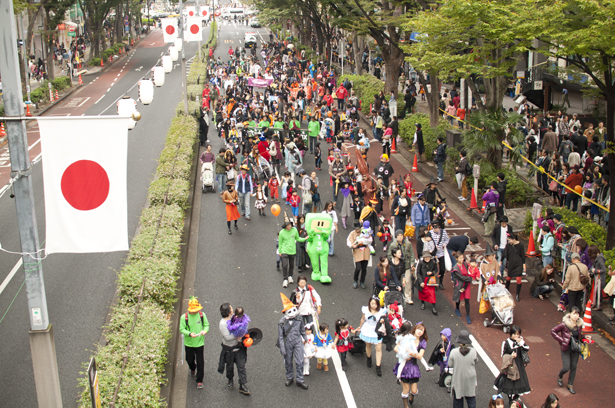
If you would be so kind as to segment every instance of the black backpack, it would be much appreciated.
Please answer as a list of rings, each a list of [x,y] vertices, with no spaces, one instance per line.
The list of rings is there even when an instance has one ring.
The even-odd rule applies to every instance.
[[[465,172],[466,176],[471,176],[473,174],[473,170],[471,164],[470,166],[469,161],[466,162]]]

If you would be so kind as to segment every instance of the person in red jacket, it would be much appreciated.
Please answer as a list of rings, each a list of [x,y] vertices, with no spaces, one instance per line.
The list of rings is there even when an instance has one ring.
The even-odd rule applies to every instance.
[[[583,175],[579,171],[579,166],[575,164],[572,168],[570,173],[565,181],[567,193],[566,196],[566,208],[569,209],[572,202],[572,211],[576,212],[578,204],[579,199],[579,195],[574,192],[576,186],[582,186],[583,180]]]
[[[336,93],[338,106],[338,110],[343,110],[344,108],[345,99],[346,99],[348,95],[348,91],[347,90],[343,85],[344,84],[340,84],[339,88],[335,91]]]
[[[258,149],[259,155],[266,159],[269,163],[271,161],[271,157],[269,151],[269,144],[265,136],[260,136],[260,141],[258,144]],[[265,130],[267,129],[263,129],[263,133]]]

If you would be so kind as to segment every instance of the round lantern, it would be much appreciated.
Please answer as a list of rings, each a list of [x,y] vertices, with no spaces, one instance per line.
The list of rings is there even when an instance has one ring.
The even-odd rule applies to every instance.
[[[144,79],[139,82],[139,99],[142,103],[146,105],[150,104],[153,100],[154,94],[154,83],[150,80]]]
[[[171,57],[172,56],[167,55],[162,57],[162,65],[165,73],[169,73],[172,71],[173,65],[173,61]]]
[[[163,84],[164,86],[165,78],[165,71],[163,67],[161,66],[157,66],[153,68],[153,77],[154,85],[160,88]]]

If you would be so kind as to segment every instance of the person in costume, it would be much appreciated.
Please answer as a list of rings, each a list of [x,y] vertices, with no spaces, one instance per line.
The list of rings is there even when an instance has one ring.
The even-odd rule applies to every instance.
[[[235,338],[240,339],[244,337],[247,333],[249,324],[251,321],[248,315],[244,314],[244,309],[241,307],[237,307],[234,312],[233,316],[231,318],[227,323],[227,327],[229,331]]]
[[[376,353],[376,372],[378,376],[382,376],[381,366],[382,352],[382,339],[378,337],[378,333],[376,331],[376,327],[379,322],[383,322],[386,314],[386,310],[381,308],[379,300],[371,296],[367,306],[363,306],[361,310],[362,314],[361,322],[357,330],[360,333],[359,336],[366,344],[367,367],[371,369],[372,363],[372,346],[374,346]]]
[[[425,327],[421,322],[414,326],[408,321],[402,325],[398,336],[407,336],[412,335],[414,338],[414,345],[417,351],[416,353],[410,353],[402,370],[401,371],[399,380],[402,385],[402,399],[404,404],[404,408],[409,408],[409,404],[413,404],[414,398],[418,393],[418,385],[421,375],[420,369],[418,365],[418,360],[423,358],[427,344],[428,338]],[[392,371],[397,375],[399,369],[400,363],[397,363]],[[394,351],[399,352],[399,348],[396,346]]]
[[[461,318],[460,304],[461,300],[464,300],[467,324],[471,324],[470,313],[471,285],[472,281],[478,279],[480,275],[477,267],[472,268],[471,266],[466,263],[465,255],[461,252],[453,252],[452,257],[456,259],[456,264],[451,271],[454,291],[452,300],[456,303],[455,314]],[[474,264],[476,264],[476,260],[474,258]]]
[[[263,191],[261,184],[258,184],[256,189],[255,198],[255,208],[259,210],[259,215],[266,216],[265,208],[267,203],[267,196]]]
[[[306,276],[299,276],[297,279],[297,286],[291,293],[290,299],[297,307],[305,325],[313,322],[317,319],[321,312],[322,306],[321,298],[313,286],[307,284],[307,280]]]
[[[328,360],[332,356],[331,350],[335,348],[335,344],[331,335],[329,332],[329,326],[325,323],[321,323],[319,326],[319,330],[314,339],[316,348],[316,352],[315,356],[317,359],[317,369],[324,368],[324,371],[329,371]]]
[[[486,289],[487,285],[491,285],[497,283],[500,278],[499,275],[499,264],[496,258],[496,253],[493,251],[491,246],[487,244],[487,248],[484,254],[484,259],[479,268],[480,272],[480,277],[478,297],[477,301],[481,302],[480,301]]]
[[[510,337],[502,342],[501,355],[503,359],[503,367],[508,359],[513,359],[518,371],[518,375],[516,379],[511,379],[509,375],[505,375],[503,380],[497,389],[498,393],[506,393],[511,404],[513,400],[517,400],[521,396],[530,393],[531,389],[526,372],[523,360],[523,353],[529,352],[529,347],[524,341],[521,330],[517,325],[510,326]],[[510,362],[511,366],[514,363]]]
[[[396,375],[399,380],[406,364],[408,360],[413,354],[417,354],[418,352],[416,341],[416,337],[411,333],[403,334],[400,327],[399,335],[396,339],[396,355],[398,359],[398,364],[396,372]],[[432,371],[434,367],[430,367],[423,356],[420,360],[427,372],[428,371]],[[407,332],[407,328],[412,326],[411,322],[407,322],[411,324],[405,326],[406,330],[403,333]]]
[[[376,211],[376,207],[379,202],[375,199],[370,199],[369,204],[364,207],[361,213],[360,220],[362,224],[366,221],[369,221],[372,228],[373,235],[374,237],[376,232],[380,231],[380,220]]]
[[[436,283],[435,278],[438,272],[438,268],[436,260],[432,258],[432,253],[428,251],[423,251],[422,258],[417,267],[417,282],[419,298],[421,302],[421,310],[425,310],[425,302],[432,304],[432,311],[434,315],[437,315],[437,311],[435,306],[436,302],[436,296],[435,289]],[[433,284],[428,282],[433,279]]]
[[[310,213],[306,215],[306,230],[308,234],[307,245],[307,252],[310,257],[313,270],[311,277],[313,281],[319,281],[322,283],[329,283],[332,281],[328,273],[328,262],[329,246],[327,242],[330,234],[333,223],[331,216],[327,214],[317,213]]]
[[[283,304],[283,315],[278,324],[278,346],[285,362],[286,374],[286,380],[285,385],[290,386],[295,380],[298,387],[307,390],[308,386],[305,384],[303,375],[304,361],[304,343],[308,341],[304,326],[297,307],[282,293],[280,294]]]
[[[180,332],[184,337],[184,343],[186,360],[193,376],[196,375],[197,389],[203,389],[204,365],[204,337],[209,330],[209,323],[205,314],[201,311],[202,307],[196,297],[192,296],[189,301],[188,311],[180,317]]]
[[[305,325],[305,330],[307,339],[304,345],[304,357],[303,376],[309,376],[310,360],[316,353],[316,349],[314,341],[315,335],[314,337],[313,330],[315,324],[312,322]]]
[[[356,333],[356,330],[350,326],[347,319],[343,318],[336,320],[335,327],[335,336],[334,343],[340,356],[342,368],[343,371],[346,371],[347,367],[346,360],[347,355],[347,351],[353,348],[353,344],[349,338],[351,333]]]
[[[451,340],[452,332],[450,328],[444,328],[440,333],[440,340],[434,349],[429,359],[428,364],[432,366],[437,364],[440,368],[440,376],[442,377],[445,372],[445,368],[447,367],[448,360],[450,353],[455,347]]]
[[[231,221],[234,221],[234,229],[238,231],[237,221],[240,217],[237,207],[239,197],[237,191],[235,191],[233,182],[227,182],[227,191],[222,192],[222,200],[226,205],[226,212],[227,220],[228,234],[231,235],[232,234],[231,227]]]
[[[361,227],[362,225],[358,219],[354,219],[354,230],[347,236],[347,246],[352,250],[354,265],[355,263],[355,269],[353,281],[353,287],[356,289],[359,285],[359,276],[360,278],[360,284],[363,289],[365,289],[365,281],[367,270],[367,266],[371,256],[371,252],[368,246],[366,246],[357,242],[357,238],[360,236],[362,228]]]

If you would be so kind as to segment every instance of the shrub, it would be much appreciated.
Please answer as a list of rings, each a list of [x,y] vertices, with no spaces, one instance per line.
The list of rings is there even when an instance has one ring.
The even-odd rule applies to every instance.
[[[525,205],[525,201],[528,194],[531,194],[534,190],[532,186],[528,184],[518,177],[516,172],[506,169],[486,171],[485,173],[481,167],[481,174],[479,180],[479,190],[486,190],[493,181],[497,181],[497,175],[500,171],[505,174],[505,179],[507,180],[506,199],[505,205],[510,208],[517,206],[521,206]]]
[[[190,101],[189,99],[188,104],[188,114],[196,117],[200,109],[200,108],[199,104],[195,101]],[[184,113],[184,108],[183,95],[182,98],[176,109],[176,115],[181,117]]]
[[[95,57],[96,58],[92,58],[89,64],[89,65],[94,66],[100,66],[100,64],[101,58]]]
[[[52,81],[52,88],[55,90],[61,91],[65,89],[70,87],[72,84],[70,77],[64,76],[62,76],[57,78]]]
[[[452,127],[448,123],[441,120],[436,128],[432,128],[430,125],[429,115],[421,113],[416,113],[408,116],[399,122],[399,132],[401,137],[408,146],[412,146],[414,136],[416,129],[415,124],[419,122],[422,126],[423,139],[425,148],[425,159],[431,161],[434,157],[433,152],[437,147],[436,139],[440,136],[445,137],[446,135],[446,130]]]
[[[200,98],[202,94],[203,89],[203,85],[192,84],[194,85],[188,85],[187,87],[188,97],[189,101],[197,101],[197,97]]]

